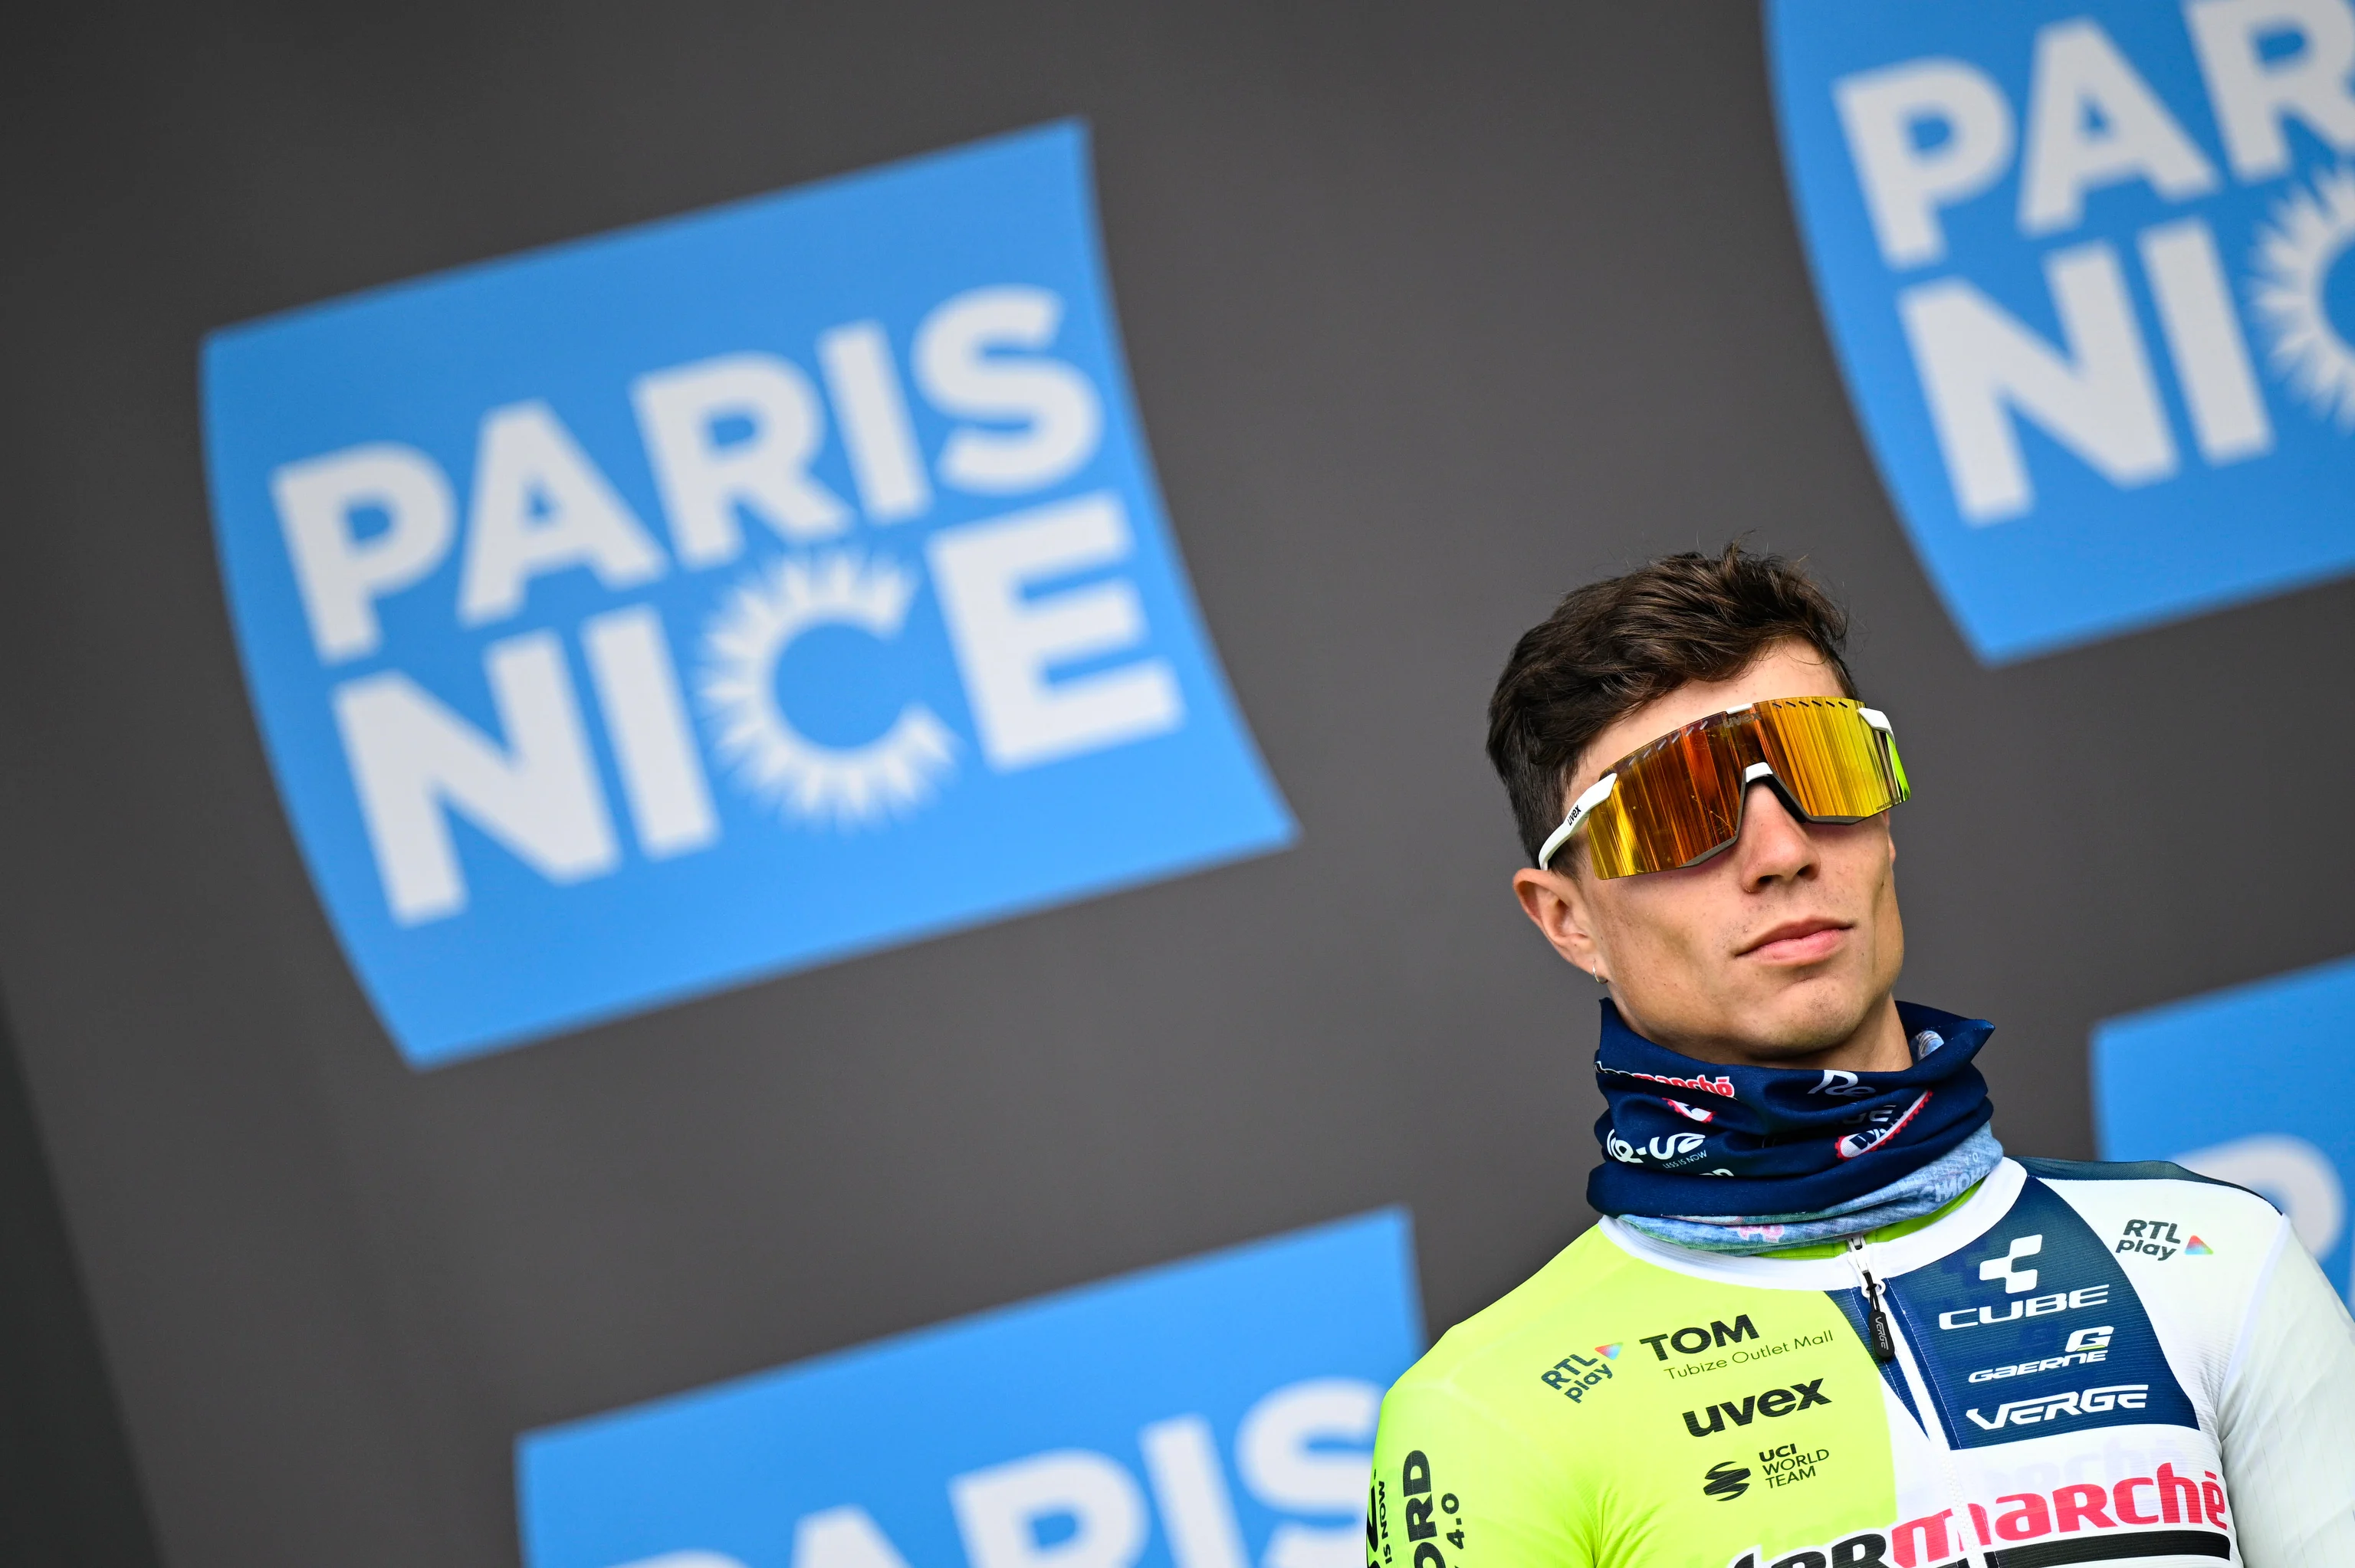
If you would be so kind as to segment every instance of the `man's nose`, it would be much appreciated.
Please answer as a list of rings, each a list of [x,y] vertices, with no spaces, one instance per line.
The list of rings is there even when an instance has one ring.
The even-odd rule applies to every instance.
[[[1733,852],[1743,887],[1756,889],[1774,881],[1811,874],[1817,864],[1816,848],[1806,823],[1788,810],[1777,790],[1763,779],[1748,787],[1742,824]]]

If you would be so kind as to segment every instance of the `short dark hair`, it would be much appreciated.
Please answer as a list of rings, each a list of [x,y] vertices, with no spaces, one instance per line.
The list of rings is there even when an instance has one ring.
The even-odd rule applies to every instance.
[[[1549,617],[1519,638],[1490,698],[1487,751],[1506,788],[1530,864],[1564,812],[1563,795],[1583,750],[1599,734],[1629,713],[1691,682],[1730,680],[1777,641],[1802,641],[1825,658],[1850,698],[1858,694],[1844,658],[1848,617],[1798,564],[1775,555],[1746,553],[1736,542],[1716,556],[1695,551],[1667,556],[1626,574],[1578,588],[1566,596]]]

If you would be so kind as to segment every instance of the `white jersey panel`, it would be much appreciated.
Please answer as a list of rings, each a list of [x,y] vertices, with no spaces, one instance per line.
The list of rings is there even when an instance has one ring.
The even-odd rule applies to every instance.
[[[2236,1515],[2243,1559],[2252,1568],[2345,1568],[2355,1563],[2355,1328],[2345,1305],[2294,1236],[2281,1237],[2225,1384],[2221,1410],[2224,1466]]]

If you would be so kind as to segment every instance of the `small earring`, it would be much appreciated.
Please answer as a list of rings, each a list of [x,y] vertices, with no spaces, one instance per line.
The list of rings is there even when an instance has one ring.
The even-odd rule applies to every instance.
[[[1607,983],[1599,973],[1599,959],[1591,969],[1591,973],[1595,982],[1599,985],[1606,985]]]

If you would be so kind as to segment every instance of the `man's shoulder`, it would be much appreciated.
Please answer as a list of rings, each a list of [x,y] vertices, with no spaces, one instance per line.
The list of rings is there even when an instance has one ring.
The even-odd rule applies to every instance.
[[[1584,1231],[1527,1279],[1490,1305],[1451,1328],[1394,1385],[1400,1391],[1446,1389],[1478,1399],[1482,1390],[1498,1382],[1538,1378],[1558,1361],[1573,1354],[1606,1365],[1616,1358],[1621,1346],[1603,1337],[1635,1275],[1652,1271],[1612,1243],[1598,1224]]]
[[[2258,1196],[2245,1188],[2169,1161],[2087,1161],[2036,1157],[2019,1157],[2018,1161],[2030,1175],[2046,1182],[2119,1182],[2140,1181],[2182,1182],[2226,1189]]]
[[[2188,1302],[2207,1299],[2221,1326],[2238,1321],[2238,1309],[2267,1274],[2278,1247],[2287,1240],[2289,1225],[2273,1202],[2259,1193],[2169,1162],[2096,1162],[2026,1159],[2020,1164],[2083,1221],[2102,1250],[2113,1254],[2145,1298]]]
[[[2018,1160],[2030,1176],[2050,1187],[2082,1213],[2090,1206],[2104,1209],[2154,1200],[2191,1206],[2241,1224],[2270,1230],[2281,1218],[2273,1201],[2245,1187],[2168,1161],[2083,1161],[2030,1157]]]

